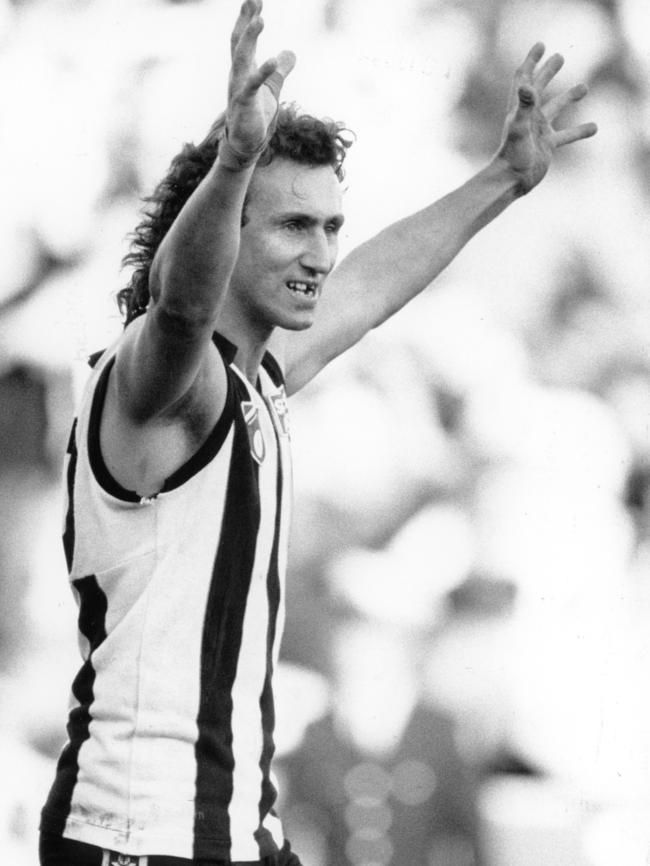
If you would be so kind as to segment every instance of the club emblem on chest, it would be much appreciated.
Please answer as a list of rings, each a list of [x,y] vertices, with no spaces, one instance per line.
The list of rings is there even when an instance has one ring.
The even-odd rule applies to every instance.
[[[241,407],[247,430],[251,455],[258,464],[262,464],[266,454],[266,448],[260,422],[259,409],[255,404],[249,401],[241,401]]]
[[[286,436],[290,434],[289,416],[286,392],[283,385],[278,392],[269,396],[268,401],[271,407],[273,415],[277,423],[277,427],[282,434]]]

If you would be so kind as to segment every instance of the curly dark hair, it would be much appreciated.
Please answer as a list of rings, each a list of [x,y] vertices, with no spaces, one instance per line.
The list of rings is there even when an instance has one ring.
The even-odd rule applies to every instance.
[[[126,325],[145,312],[150,298],[149,285],[149,274],[156,251],[186,202],[213,165],[218,152],[219,142],[225,131],[225,115],[221,114],[216,120],[205,139],[198,145],[186,144],[173,159],[166,175],[151,195],[144,199],[143,218],[132,234],[130,250],[122,260],[122,266],[133,266],[133,271],[128,285],[117,293],[117,302]],[[257,164],[266,166],[276,157],[283,157],[304,165],[315,166],[330,165],[339,181],[344,179],[343,165],[347,150],[353,142],[353,135],[344,125],[329,119],[320,119],[299,112],[295,105],[283,104],[279,110],[274,131]]]

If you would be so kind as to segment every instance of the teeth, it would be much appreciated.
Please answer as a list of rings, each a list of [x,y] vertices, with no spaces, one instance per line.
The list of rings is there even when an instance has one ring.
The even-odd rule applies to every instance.
[[[295,281],[291,281],[286,284],[290,290],[296,292],[309,296],[315,295],[316,289],[314,285],[309,283]]]

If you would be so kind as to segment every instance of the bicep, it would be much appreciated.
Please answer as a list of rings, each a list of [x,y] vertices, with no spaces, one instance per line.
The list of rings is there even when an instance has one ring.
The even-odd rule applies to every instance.
[[[202,404],[214,403],[214,411],[218,412],[224,404],[227,386],[225,368],[216,347],[212,343],[212,328],[209,323],[191,326],[187,321],[175,317],[153,302],[148,311],[128,326],[117,352],[115,369],[120,403],[123,411],[135,422],[143,422],[165,414],[173,414],[175,406],[183,405],[188,397],[194,395]]]

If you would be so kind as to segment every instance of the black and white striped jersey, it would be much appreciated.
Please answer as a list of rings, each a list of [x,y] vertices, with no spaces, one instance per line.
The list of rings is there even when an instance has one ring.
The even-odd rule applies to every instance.
[[[288,417],[281,372],[271,356],[266,355],[255,389],[232,363],[236,349],[220,336],[214,338],[228,369],[228,395],[222,416],[198,452],[167,480],[159,495],[145,500],[118,484],[106,469],[99,446],[100,417],[116,346],[103,353],[90,376],[68,446],[64,544],[71,584],[79,606],[79,639],[83,663],[73,683],[67,740],[42,817],[43,829],[110,850],[133,854],[255,860],[275,852],[283,843],[282,827],[272,808],[277,795],[270,768],[273,751],[274,708],[272,682],[283,624],[284,579],[291,493]]]

